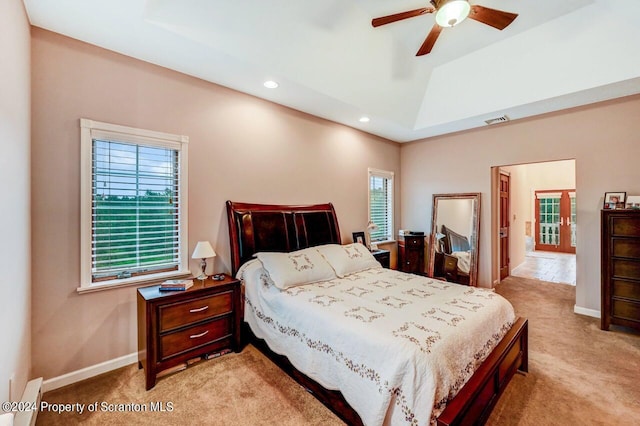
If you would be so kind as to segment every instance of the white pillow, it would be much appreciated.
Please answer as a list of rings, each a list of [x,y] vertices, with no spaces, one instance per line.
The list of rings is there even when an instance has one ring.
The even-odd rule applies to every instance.
[[[357,243],[345,245],[332,244],[315,247],[320,252],[333,268],[338,276],[342,278],[347,275],[368,269],[381,267],[381,265],[364,245]]]
[[[275,285],[282,290],[290,287],[334,279],[336,278],[336,274],[329,264],[315,248],[308,248],[290,253],[266,252],[257,253],[257,258],[261,261]]]

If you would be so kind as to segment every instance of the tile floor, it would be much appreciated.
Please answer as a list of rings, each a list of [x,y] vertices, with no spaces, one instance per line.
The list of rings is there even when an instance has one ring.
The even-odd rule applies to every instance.
[[[576,258],[575,254],[560,253],[540,251],[528,251],[525,257],[525,261],[511,271],[511,275],[521,277],[537,279],[550,282],[561,283],[576,285]]]

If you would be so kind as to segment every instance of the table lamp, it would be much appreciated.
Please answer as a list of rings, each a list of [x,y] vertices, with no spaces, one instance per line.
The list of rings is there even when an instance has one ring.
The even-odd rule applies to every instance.
[[[207,279],[206,270],[206,259],[215,257],[216,254],[211,245],[208,241],[199,241],[196,246],[192,255],[192,259],[201,259],[201,265],[200,263],[201,270],[201,274],[196,279],[203,280]]]
[[[377,244],[372,244],[371,239],[371,233],[377,230],[378,230],[378,226],[371,220],[369,220],[367,227],[367,247],[368,247],[370,251],[376,250],[377,248]]]

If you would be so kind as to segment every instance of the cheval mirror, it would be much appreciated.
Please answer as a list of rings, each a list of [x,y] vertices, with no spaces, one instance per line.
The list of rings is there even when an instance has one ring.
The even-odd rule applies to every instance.
[[[457,194],[433,194],[432,227],[430,241],[429,276],[471,286],[477,286],[478,249],[479,233],[480,201],[481,193],[459,193]]]

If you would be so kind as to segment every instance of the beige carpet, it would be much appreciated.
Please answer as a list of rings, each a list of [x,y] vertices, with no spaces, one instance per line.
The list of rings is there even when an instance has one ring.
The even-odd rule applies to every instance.
[[[516,375],[505,391],[493,412],[488,425],[640,425],[640,334],[629,330],[601,331],[599,319],[574,314],[575,286],[549,283],[531,279],[510,277],[498,286],[497,291],[511,301],[518,315],[529,318],[529,372],[526,376]]]
[[[514,304],[517,314],[529,318],[530,348],[530,373],[525,376],[516,375],[497,404],[488,425],[640,425],[640,334],[621,330],[606,332],[600,330],[598,320],[573,314],[575,287],[520,278],[508,278],[496,289]],[[105,402],[111,404],[137,403],[149,407],[151,402],[173,403],[173,411],[146,413],[98,411],[94,413],[72,414],[39,413],[37,425],[178,425],[342,425],[335,416],[250,345],[241,354],[230,354],[191,366],[186,370],[160,379],[154,389],[145,392],[143,372],[133,365],[70,386],[46,393],[42,399],[50,403],[84,403]]]

